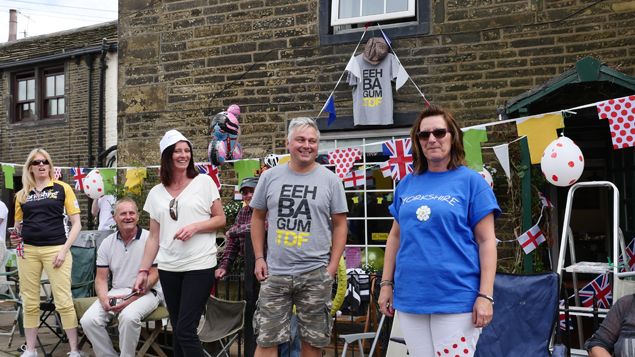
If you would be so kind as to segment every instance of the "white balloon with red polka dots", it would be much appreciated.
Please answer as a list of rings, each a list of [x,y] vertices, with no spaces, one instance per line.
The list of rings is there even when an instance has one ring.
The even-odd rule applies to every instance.
[[[94,200],[99,198],[104,195],[104,182],[102,177],[98,169],[94,169],[87,174],[83,181],[84,193]]]
[[[584,157],[581,150],[572,140],[564,136],[562,136],[549,144],[544,151],[541,161],[541,169],[543,174],[547,180],[554,185],[562,187],[570,186],[578,181],[584,169]]]

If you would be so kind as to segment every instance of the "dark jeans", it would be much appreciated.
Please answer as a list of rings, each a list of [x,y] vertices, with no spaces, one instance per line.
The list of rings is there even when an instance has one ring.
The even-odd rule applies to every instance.
[[[171,322],[173,329],[173,357],[193,357],[204,356],[203,349],[197,334],[197,327],[214,282],[214,268],[209,269],[180,272],[174,272],[159,270],[159,276]]]

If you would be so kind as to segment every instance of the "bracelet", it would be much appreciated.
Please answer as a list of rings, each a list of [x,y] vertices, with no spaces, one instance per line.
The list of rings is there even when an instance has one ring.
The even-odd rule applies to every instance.
[[[494,302],[494,298],[493,297],[479,292],[477,296],[478,297],[479,297],[489,300],[492,304],[493,306]]]
[[[138,273],[144,273],[149,274],[149,270],[147,269],[139,269]]]
[[[264,256],[260,256],[256,258],[255,257],[255,261],[260,260],[258,259],[263,259],[264,261]]]
[[[389,286],[394,286],[394,285],[393,281],[389,280],[382,280],[380,283],[380,287]]]

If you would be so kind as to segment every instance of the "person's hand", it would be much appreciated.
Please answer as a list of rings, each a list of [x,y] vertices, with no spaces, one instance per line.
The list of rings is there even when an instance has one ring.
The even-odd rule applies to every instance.
[[[337,265],[333,266],[333,264],[328,264],[326,268],[327,272],[330,276],[330,277],[334,279],[337,273],[337,269],[338,269]]]
[[[217,268],[215,272],[215,278],[218,279],[222,279],[226,276],[227,272],[224,268]]]
[[[64,263],[66,254],[67,253],[65,249],[62,248],[57,254],[54,259],[53,262],[53,267],[55,268],[59,268]]]
[[[181,228],[175,233],[174,238],[176,240],[186,241],[190,239],[198,231],[195,224],[191,224]]]
[[[106,296],[106,297],[102,299],[100,298],[99,300],[103,310],[106,312],[108,312],[112,309],[111,308],[109,301],[110,297],[108,296]]]
[[[484,298],[477,297],[475,302],[473,306],[473,312],[472,316],[475,327],[480,328],[486,327],[491,322],[493,315],[493,304],[488,300]]]
[[[137,278],[134,285],[133,290],[138,292],[138,294],[145,294],[147,287],[148,273],[146,272],[138,272],[137,277]]]
[[[124,309],[132,302],[136,300],[136,296],[133,296],[126,300],[120,300],[119,304],[116,305],[111,307],[110,311],[111,311],[115,313],[119,313]],[[117,297],[117,299],[121,299],[125,296],[122,295]]]
[[[11,229],[10,232],[10,240],[12,245],[15,246],[22,242],[22,238],[17,232],[15,229]]]
[[[393,298],[393,287],[389,285],[381,287],[380,294],[378,301],[379,306],[382,313],[387,316],[391,317],[394,315]]]
[[[268,278],[268,268],[266,262],[264,258],[257,258],[255,262],[255,270],[254,272],[257,279],[257,280],[262,282]]]

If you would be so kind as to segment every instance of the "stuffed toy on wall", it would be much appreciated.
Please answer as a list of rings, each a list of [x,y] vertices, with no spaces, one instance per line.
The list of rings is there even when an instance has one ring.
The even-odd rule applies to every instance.
[[[240,115],[240,106],[233,104],[228,107],[227,111],[220,112],[214,115],[210,122],[210,136],[212,138],[208,147],[208,155],[210,163],[217,166],[223,164],[225,160],[230,159],[238,160],[242,158],[242,149],[237,139],[240,133],[240,125],[238,119]]]

